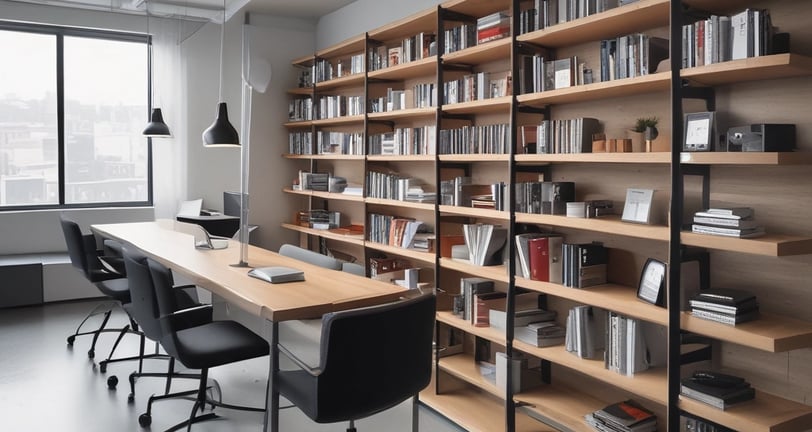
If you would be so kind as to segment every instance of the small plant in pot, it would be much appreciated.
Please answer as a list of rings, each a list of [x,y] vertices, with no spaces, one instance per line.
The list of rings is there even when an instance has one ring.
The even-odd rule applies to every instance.
[[[651,150],[651,142],[656,139],[658,135],[658,131],[656,127],[658,121],[658,117],[637,118],[633,132],[642,133],[645,141],[645,151],[650,152]]]

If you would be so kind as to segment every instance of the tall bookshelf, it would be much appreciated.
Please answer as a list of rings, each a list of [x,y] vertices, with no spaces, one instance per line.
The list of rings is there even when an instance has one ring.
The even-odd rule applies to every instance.
[[[655,188],[657,220],[653,225],[630,224],[613,217],[586,219],[496,210],[286,189],[303,207],[345,210],[354,223],[367,225],[370,212],[420,219],[433,228],[439,244],[445,235],[459,234],[462,223],[486,222],[509,227],[511,238],[519,223],[551,228],[573,242],[601,241],[613,251],[608,284],[580,290],[514,276],[515,259],[498,266],[479,266],[434,254],[369,241],[369,225],[364,236],[322,231],[287,223],[283,227],[301,233],[302,242],[344,251],[364,262],[379,254],[406,259],[425,270],[438,292],[438,347],[433,383],[420,394],[421,401],[469,431],[591,430],[583,416],[613,402],[633,398],[658,415],[658,430],[679,430],[682,416],[691,416],[737,430],[802,431],[812,426],[812,407],[801,402],[812,396],[812,370],[802,365],[812,359],[812,320],[802,306],[812,299],[803,286],[812,254],[812,228],[804,216],[812,205],[800,199],[812,184],[807,170],[812,161],[812,125],[802,113],[812,90],[807,82],[812,68],[812,35],[799,18],[812,12],[812,6],[789,1],[644,0],[533,31],[446,53],[443,31],[498,11],[508,11],[515,30],[518,13],[534,4],[529,0],[451,0],[292,62],[306,68],[323,58],[332,62],[363,53],[364,72],[330,79],[288,91],[292,99],[325,95],[361,95],[366,108],[362,114],[286,122],[289,131],[334,131],[363,133],[363,154],[284,154],[305,170],[330,171],[359,183],[370,170],[387,169],[414,177],[439,193],[441,182],[464,174],[478,183],[527,181],[543,175],[544,180],[576,181],[578,199],[609,199],[622,209],[626,187]],[[792,52],[687,68],[672,60],[670,65],[647,75],[521,94],[516,83],[520,53],[536,51],[560,58],[576,55],[597,70],[599,41],[639,32],[667,38],[679,37],[683,7],[725,15],[750,7],[771,9],[774,24],[792,35]],[[538,348],[513,339],[513,328],[477,327],[451,313],[453,295],[458,293],[461,277],[487,278],[508,295],[505,307],[511,316],[517,293],[539,293],[561,323],[571,305],[593,306],[659,325],[668,341],[668,363],[629,377],[606,370],[602,360],[581,359],[559,346]],[[757,293],[764,312],[759,320],[732,327],[700,320],[674,306],[667,309],[641,302],[635,295],[639,274],[647,257],[669,262],[669,286],[680,285],[679,252],[683,246],[701,248],[711,256],[711,286],[741,286]],[[640,153],[526,154],[520,151],[520,126],[537,124],[544,118],[598,117],[607,135],[620,138],[636,117],[659,116],[660,152]],[[713,106],[726,117],[727,125],[758,123],[797,123],[798,153],[681,153],[682,112],[704,111]],[[711,367],[744,376],[758,389],[756,400],[724,412],[678,396],[679,377],[693,366],[681,364],[681,352],[691,350],[676,339],[682,331],[702,337],[712,345]],[[690,174],[699,173],[704,204],[753,206],[766,223],[768,235],[750,240],[705,236],[680,230],[669,210],[687,208],[696,193],[696,183]],[[493,350],[540,359],[548,383],[525,390],[499,388],[479,372],[475,354],[477,339],[489,342]],[[439,150],[441,130],[499,123],[509,124],[508,152],[493,154],[458,154]],[[481,71],[496,75],[511,70],[514,87],[509,95],[449,103],[443,95],[443,83]],[[436,126],[436,151],[405,154],[370,154],[369,137],[402,129]],[[427,33],[437,34],[437,53],[406,62],[370,67],[373,50],[397,45],[404,39]],[[370,100],[432,82],[437,92],[437,104],[419,107],[411,100],[398,109],[372,110]],[[442,355],[445,334],[462,334],[462,353]],[[760,105],[768,95],[777,99],[766,114]],[[679,305],[679,290],[669,290],[670,304]]]

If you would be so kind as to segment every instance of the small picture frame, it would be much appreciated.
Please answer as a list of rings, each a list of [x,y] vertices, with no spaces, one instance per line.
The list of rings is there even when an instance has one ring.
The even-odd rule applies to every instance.
[[[665,286],[666,264],[650,257],[646,262],[641,273],[637,294],[638,298],[649,303],[659,306],[664,307],[665,303]]]
[[[714,142],[715,132],[715,112],[700,112],[686,114],[685,121],[684,141],[682,150],[688,152],[699,152],[712,151]]]
[[[645,224],[650,224],[654,191],[653,189],[648,189],[628,188],[621,220],[625,222],[629,222]]]

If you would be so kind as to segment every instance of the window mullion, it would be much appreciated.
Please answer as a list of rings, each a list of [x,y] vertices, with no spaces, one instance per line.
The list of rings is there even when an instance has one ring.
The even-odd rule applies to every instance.
[[[57,154],[58,164],[58,174],[59,206],[65,205],[66,201],[65,193],[66,193],[65,181],[66,177],[65,172],[65,140],[65,117],[64,70],[64,38],[62,34],[56,34],[56,62],[57,72],[56,76],[57,84],[57,122],[58,150]]]

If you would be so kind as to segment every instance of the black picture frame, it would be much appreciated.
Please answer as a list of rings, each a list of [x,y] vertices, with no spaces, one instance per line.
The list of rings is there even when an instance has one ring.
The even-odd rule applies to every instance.
[[[665,263],[650,257],[646,262],[641,273],[637,294],[638,298],[646,302],[659,306],[664,307],[665,303],[665,295],[666,273],[667,267]]]
[[[683,146],[682,150],[686,152],[703,152],[712,151],[714,146],[715,131],[716,127],[715,122],[715,112],[699,112],[686,114],[684,125],[685,125]]]

